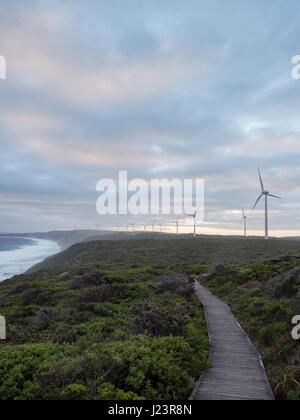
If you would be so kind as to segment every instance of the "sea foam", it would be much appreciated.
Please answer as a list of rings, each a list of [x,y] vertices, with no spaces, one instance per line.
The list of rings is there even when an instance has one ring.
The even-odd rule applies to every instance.
[[[34,265],[42,261],[46,258],[59,252],[60,252],[60,248],[58,244],[52,241],[33,238],[29,238],[33,241],[33,245],[25,245],[21,248],[13,250],[5,251],[0,252],[0,282],[7,279],[11,278],[15,275],[22,274]]]

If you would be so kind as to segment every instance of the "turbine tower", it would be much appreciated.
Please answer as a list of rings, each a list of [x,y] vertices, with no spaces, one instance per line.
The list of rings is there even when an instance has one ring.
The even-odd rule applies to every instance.
[[[194,219],[194,238],[196,238],[196,224],[197,210],[192,214],[186,214],[186,216],[191,217]]]
[[[242,218],[242,222],[244,222],[244,236],[247,237],[247,222],[248,216],[245,215],[245,212],[243,208],[242,209],[242,214],[243,214]]]
[[[174,222],[176,225],[176,234],[180,233],[179,232],[179,224],[182,219],[181,217],[178,217],[176,221]]]
[[[152,224],[152,232],[155,232],[155,227],[156,223],[155,219]]]
[[[129,226],[133,227],[132,228],[132,232],[135,232],[135,223],[129,223]]]
[[[269,232],[268,213],[268,197],[280,199],[282,198],[272,194],[271,195],[269,191],[265,190],[264,185],[261,174],[260,170],[258,170],[259,177],[261,188],[261,193],[254,205],[253,210],[254,211],[258,203],[260,202],[261,198],[265,197],[265,239],[268,240],[269,238]]]

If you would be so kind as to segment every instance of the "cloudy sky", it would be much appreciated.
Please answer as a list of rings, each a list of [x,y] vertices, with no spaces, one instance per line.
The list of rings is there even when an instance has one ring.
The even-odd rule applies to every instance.
[[[130,178],[205,178],[206,188],[205,224],[198,230],[207,233],[240,233],[240,207],[251,209],[259,192],[257,168],[261,166],[267,189],[285,199],[270,202],[270,221],[273,235],[300,235],[300,82],[291,78],[292,57],[300,53],[299,0],[254,0],[250,2],[238,0],[125,0],[50,0],[1,0],[0,25],[0,54],[7,58],[7,80],[0,80],[0,231],[31,231],[61,228],[93,228],[97,225],[111,227],[117,224],[126,225],[131,218],[97,216],[95,205],[97,197],[96,184],[100,177],[116,178],[119,170],[128,170]],[[256,212],[249,212],[249,230],[260,234],[263,227],[263,208],[261,204]],[[162,221],[167,224],[173,218]]]

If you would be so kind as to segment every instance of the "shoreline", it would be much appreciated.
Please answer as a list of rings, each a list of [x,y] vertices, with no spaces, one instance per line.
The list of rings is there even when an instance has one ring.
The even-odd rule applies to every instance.
[[[58,242],[48,239],[42,239],[34,237],[28,237],[18,236],[18,238],[27,239],[34,241],[34,244],[29,245],[25,245],[22,247],[18,247],[12,250],[2,251],[0,253],[0,283],[9,280],[15,276],[26,274],[31,268],[47,259],[48,258],[61,252],[62,248]]]

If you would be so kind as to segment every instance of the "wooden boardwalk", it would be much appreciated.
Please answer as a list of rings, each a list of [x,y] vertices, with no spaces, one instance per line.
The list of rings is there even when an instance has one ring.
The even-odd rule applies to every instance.
[[[261,358],[256,349],[233,315],[228,306],[215,296],[208,290],[196,282],[195,287],[197,296],[204,306],[209,335],[211,346],[210,362],[213,364],[213,368],[208,370],[200,379],[193,392],[191,399],[198,400],[274,400],[274,396],[267,377]]]

